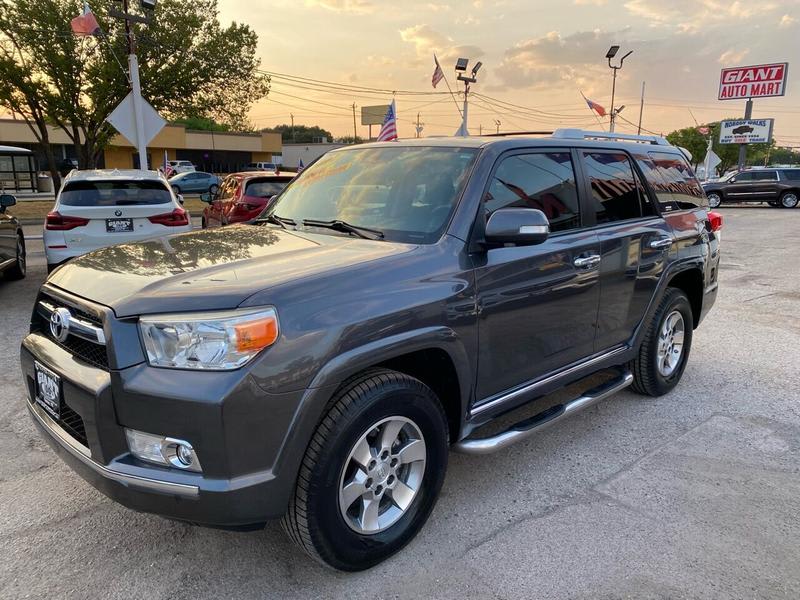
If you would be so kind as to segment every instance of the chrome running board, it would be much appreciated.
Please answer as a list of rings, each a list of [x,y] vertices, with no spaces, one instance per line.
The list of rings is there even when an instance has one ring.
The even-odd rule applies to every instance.
[[[493,453],[525,439],[559,421],[613,395],[631,385],[633,381],[633,375],[628,371],[624,371],[615,379],[589,390],[577,398],[549,409],[515,424],[508,429],[497,434],[486,438],[468,439],[463,440],[453,445],[453,450],[460,453],[467,454],[480,455]]]

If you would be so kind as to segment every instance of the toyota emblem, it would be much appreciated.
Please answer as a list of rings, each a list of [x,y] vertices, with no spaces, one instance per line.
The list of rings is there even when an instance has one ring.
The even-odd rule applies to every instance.
[[[56,340],[62,343],[65,342],[69,334],[69,327],[71,314],[69,310],[63,307],[58,307],[50,314],[50,329],[51,333]]]
[[[123,213],[122,210],[118,209],[116,209],[114,214],[118,217],[121,217]]]

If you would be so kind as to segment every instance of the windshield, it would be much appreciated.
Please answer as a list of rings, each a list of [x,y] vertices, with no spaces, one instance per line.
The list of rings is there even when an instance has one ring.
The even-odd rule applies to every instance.
[[[328,222],[340,220],[357,227],[368,228],[382,232],[387,240],[411,243],[434,243],[439,239],[453,211],[477,152],[474,148],[406,147],[374,147],[328,153],[305,170],[278,198],[266,212],[301,225],[305,219]]]
[[[83,207],[102,206],[164,204],[170,203],[172,199],[170,192],[163,184],[157,181],[81,181],[66,184],[60,196],[59,203],[66,206],[79,206]]]

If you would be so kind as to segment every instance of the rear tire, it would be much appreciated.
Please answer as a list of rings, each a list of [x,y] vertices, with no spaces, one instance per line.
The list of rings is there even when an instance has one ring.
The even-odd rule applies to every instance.
[[[709,203],[709,207],[713,209],[714,208],[718,208],[722,202],[722,198],[720,194],[716,192],[710,192],[707,196]]]
[[[669,393],[679,382],[687,364],[691,348],[693,328],[693,316],[688,297],[681,289],[669,287],[665,293],[646,331],[636,359],[628,365],[634,376],[633,390],[639,394],[657,397]]]
[[[784,192],[780,199],[780,204],[782,208],[795,208],[800,202],[798,198],[798,194],[792,191]]]
[[[329,409],[312,437],[300,468],[295,491],[281,524],[289,537],[317,561],[340,570],[357,571],[369,568],[386,559],[411,541],[429,517],[443,483],[448,459],[448,425],[442,406],[434,393],[419,380],[398,372],[382,369],[373,369],[346,382],[333,398]]]
[[[172,189],[175,195],[177,195],[181,193],[181,190],[179,186],[173,184]]]
[[[22,234],[17,234],[16,263],[6,271],[5,276],[8,280],[18,280],[23,279],[26,275],[27,264],[26,263],[26,254],[24,238]]]

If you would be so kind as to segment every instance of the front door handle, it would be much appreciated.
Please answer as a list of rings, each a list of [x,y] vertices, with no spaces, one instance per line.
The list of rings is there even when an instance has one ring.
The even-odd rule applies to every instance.
[[[600,255],[592,255],[588,256],[575,258],[573,263],[575,267],[580,268],[592,268],[596,266],[600,263],[601,259]]]
[[[660,238],[655,240],[650,241],[649,246],[652,249],[663,249],[671,247],[674,241],[670,238]]]

